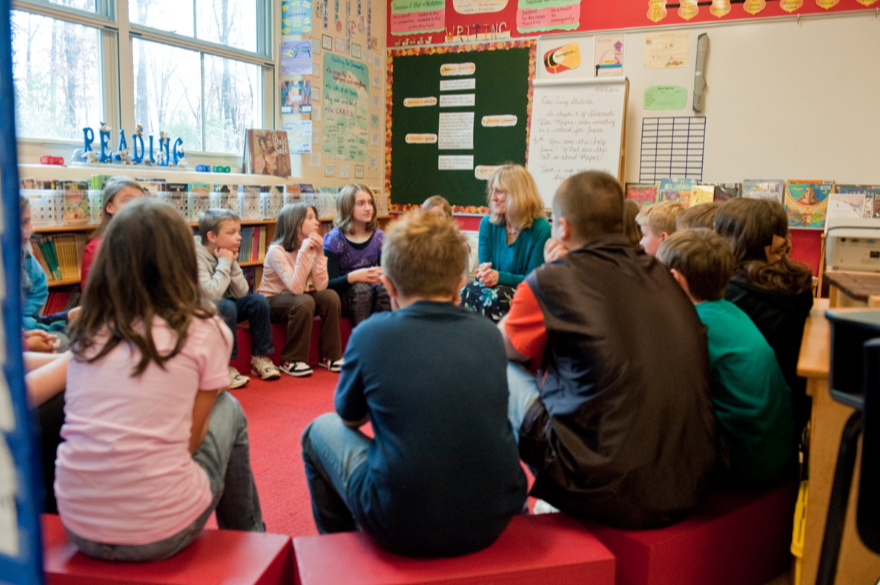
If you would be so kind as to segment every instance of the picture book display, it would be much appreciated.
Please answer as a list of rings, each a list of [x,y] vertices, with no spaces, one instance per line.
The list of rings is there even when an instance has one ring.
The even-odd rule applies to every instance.
[[[782,203],[785,189],[785,181],[781,180],[751,179],[745,179],[742,184],[742,197],[771,199]]]
[[[658,202],[672,201],[678,202],[685,207],[690,206],[691,195],[696,185],[696,181],[691,178],[663,178],[660,182],[660,186],[658,198]]]
[[[291,175],[291,169],[290,152],[287,132],[275,130],[249,129],[246,132],[246,143],[244,156],[245,160],[245,172],[252,174],[257,174],[287,177]]]
[[[694,186],[690,199],[690,206],[693,207],[693,206],[707,203],[711,203],[714,201],[715,193],[715,186],[710,184],[699,184]]]
[[[834,192],[830,195],[827,213],[827,218],[836,217],[856,219],[880,217],[880,186],[862,185],[836,185]]]
[[[626,183],[626,198],[634,200],[641,206],[651,205],[657,201],[658,188],[658,184]]]
[[[721,183],[715,185],[715,190],[714,201],[717,203],[722,203],[725,201],[736,198],[741,196],[742,192],[742,183]]]
[[[825,225],[829,197],[834,187],[833,181],[799,181],[793,180],[788,182],[783,203],[787,213],[790,227],[816,229],[824,229]]]

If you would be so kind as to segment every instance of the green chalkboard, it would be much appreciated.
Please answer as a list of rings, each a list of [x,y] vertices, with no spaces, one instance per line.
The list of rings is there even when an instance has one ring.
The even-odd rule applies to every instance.
[[[431,195],[443,195],[459,212],[486,205],[486,181],[476,177],[474,168],[511,162],[525,165],[526,159],[528,117],[530,106],[535,44],[531,41],[516,41],[505,43],[489,43],[443,47],[397,49],[390,51],[390,139],[388,187],[393,206],[397,209],[420,204]],[[473,112],[473,148],[439,148],[448,145],[441,130],[441,114],[464,114]],[[440,156],[473,156],[473,169],[439,170]],[[442,107],[444,100],[461,100],[468,104],[473,94],[473,105]],[[413,102],[423,98],[437,100],[433,105],[412,107]],[[441,91],[441,81],[465,87]],[[443,75],[440,68],[446,72],[457,67],[459,75]],[[497,125],[484,126],[484,116],[488,123]]]

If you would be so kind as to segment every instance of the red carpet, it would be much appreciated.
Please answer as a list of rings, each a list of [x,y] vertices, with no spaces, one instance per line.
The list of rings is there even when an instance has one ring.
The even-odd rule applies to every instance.
[[[305,426],[320,414],[333,411],[333,396],[339,375],[317,368],[313,376],[304,378],[293,378],[283,374],[279,380],[266,382],[252,378],[250,384],[231,393],[241,402],[249,422],[251,464],[255,476],[264,519],[268,532],[296,536],[317,534],[312,517],[310,499],[301,454],[300,438]]]

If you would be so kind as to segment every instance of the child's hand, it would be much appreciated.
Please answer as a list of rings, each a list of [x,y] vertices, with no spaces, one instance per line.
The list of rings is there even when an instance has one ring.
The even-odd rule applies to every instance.
[[[552,239],[548,239],[545,244],[544,251],[544,259],[547,264],[561,258],[568,253],[568,249],[562,244],[556,240]]]
[[[314,232],[309,235],[309,239],[313,242],[317,255],[323,255],[323,238],[318,232]]]
[[[353,284],[361,282],[373,285],[381,284],[380,277],[382,273],[381,267],[376,267],[364,268],[352,271],[348,276],[348,282]]]
[[[53,353],[57,350],[58,342],[57,336],[42,330],[25,331],[25,335],[28,350],[36,352],[49,353]]]
[[[68,311],[67,315],[67,319],[68,323],[70,323],[74,321],[80,312],[82,308],[78,306],[73,308]]]
[[[237,254],[230,249],[218,247],[214,249],[214,254],[218,259],[225,258],[232,260],[236,258]]]
[[[382,268],[379,266],[367,268],[367,273],[368,283],[374,285],[378,285],[382,283],[380,278],[383,274]]]

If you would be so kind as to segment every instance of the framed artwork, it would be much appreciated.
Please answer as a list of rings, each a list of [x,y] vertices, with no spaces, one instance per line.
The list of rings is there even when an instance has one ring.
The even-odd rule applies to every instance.
[[[364,166],[362,165],[355,165],[355,171],[354,175],[356,179],[360,179],[364,178]]]
[[[333,37],[329,35],[322,35],[322,48],[326,50],[333,50]]]
[[[335,51],[339,53],[347,53],[347,40],[344,38],[335,37]]]
[[[361,49],[361,45],[356,43],[352,43],[351,46],[351,54],[353,58],[360,59],[362,54]]]

